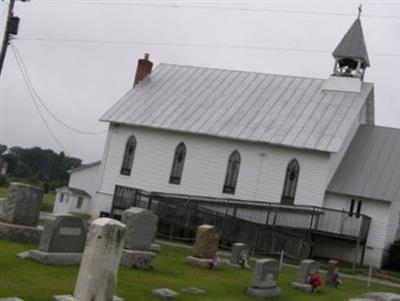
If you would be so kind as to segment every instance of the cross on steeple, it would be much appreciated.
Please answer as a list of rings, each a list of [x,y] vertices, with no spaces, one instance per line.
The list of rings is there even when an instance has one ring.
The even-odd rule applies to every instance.
[[[358,8],[358,15],[357,19],[360,19],[362,11],[362,4],[360,4]]]

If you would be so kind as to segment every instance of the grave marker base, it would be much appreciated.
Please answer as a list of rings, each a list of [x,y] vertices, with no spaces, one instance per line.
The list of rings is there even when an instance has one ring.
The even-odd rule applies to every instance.
[[[121,257],[120,265],[131,268],[133,268],[145,270],[152,269],[154,265],[154,260],[156,255],[154,252],[146,251],[133,250],[123,249]]]
[[[152,243],[150,249],[150,251],[157,253],[160,252],[161,248],[159,244],[155,243]]]
[[[312,292],[312,285],[310,284],[306,284],[297,282],[293,282],[292,285],[292,287],[298,290],[305,292],[310,292],[308,293]]]
[[[210,269],[210,267],[212,264],[213,260],[211,259],[198,258],[193,256],[189,256],[187,257],[186,258],[186,264],[190,266],[198,267],[206,269]]]
[[[41,233],[43,229],[42,227],[36,227],[20,225],[15,224],[11,224],[3,222],[0,222],[0,239],[14,242],[25,243],[38,243],[40,239]]]
[[[54,295],[52,301],[87,301],[85,300],[78,300],[71,295]],[[125,300],[117,296],[113,296],[113,300],[111,301],[123,301]]]
[[[30,250],[28,254],[28,258],[43,264],[48,265],[56,265],[60,266],[75,265],[79,265],[81,261],[82,255],[82,253],[52,253],[44,252],[37,250]]]
[[[280,288],[276,287],[272,288],[257,288],[249,287],[247,290],[247,294],[255,297],[262,298],[274,298],[280,296],[281,291]]]

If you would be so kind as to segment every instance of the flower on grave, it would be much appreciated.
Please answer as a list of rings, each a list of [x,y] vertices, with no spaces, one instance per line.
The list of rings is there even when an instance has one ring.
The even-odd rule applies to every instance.
[[[322,276],[318,273],[314,274],[313,274],[310,279],[310,284],[312,285],[313,291],[314,292],[316,292],[320,286],[321,287],[323,284],[323,280]]]

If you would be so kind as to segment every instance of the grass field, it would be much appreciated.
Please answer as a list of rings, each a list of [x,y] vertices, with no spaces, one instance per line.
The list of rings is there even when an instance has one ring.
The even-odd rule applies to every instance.
[[[245,295],[245,290],[251,280],[252,272],[248,270],[241,270],[223,266],[222,270],[203,270],[184,265],[185,256],[189,254],[191,250],[163,245],[161,251],[157,256],[156,265],[154,271],[141,271],[133,270],[122,267],[119,272],[117,294],[127,301],[137,301],[158,300],[151,295],[151,290],[155,288],[167,287],[176,290],[191,286],[205,289],[208,294],[200,296],[181,296],[176,300],[202,300],[209,301],[214,300],[223,301],[230,300],[235,301],[258,300]],[[0,241],[0,297],[18,296],[26,301],[50,301],[53,294],[72,294],[78,270],[78,267],[60,267],[44,266],[28,260],[23,260],[16,257],[17,253],[36,246]],[[275,300],[282,301],[304,301],[308,300],[331,301],[346,301],[350,298],[367,291],[365,282],[356,280],[344,279],[344,286],[339,289],[324,287],[316,294],[308,294],[296,291],[290,287],[290,283],[295,279],[297,270],[293,268],[285,268],[280,274],[279,285],[283,292],[282,296]],[[388,291],[395,292],[400,290],[380,285],[371,285],[371,291]]]
[[[43,199],[42,208],[41,210],[44,211],[48,212],[52,212],[54,203],[55,196],[54,192],[48,192],[50,193],[45,194]],[[3,187],[0,187],[0,197],[6,197],[8,194],[8,189]]]

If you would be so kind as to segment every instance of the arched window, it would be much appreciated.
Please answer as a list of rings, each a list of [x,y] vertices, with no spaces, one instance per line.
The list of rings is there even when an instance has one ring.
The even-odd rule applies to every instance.
[[[294,202],[299,174],[299,164],[297,160],[293,158],[293,160],[289,162],[286,173],[285,182],[282,196],[281,201],[282,204],[291,205],[295,204],[294,203]]]
[[[123,160],[120,174],[129,176],[131,173],[134,158],[136,145],[136,140],[134,136],[131,136],[127,141],[125,148],[125,150]]]
[[[228,163],[223,191],[225,193],[234,194],[235,192],[239,171],[241,158],[239,153],[236,149],[230,156],[228,162]]]
[[[186,154],[186,147],[184,143],[182,142],[176,147],[172,168],[169,183],[174,184],[180,184],[182,176],[184,163]]]

